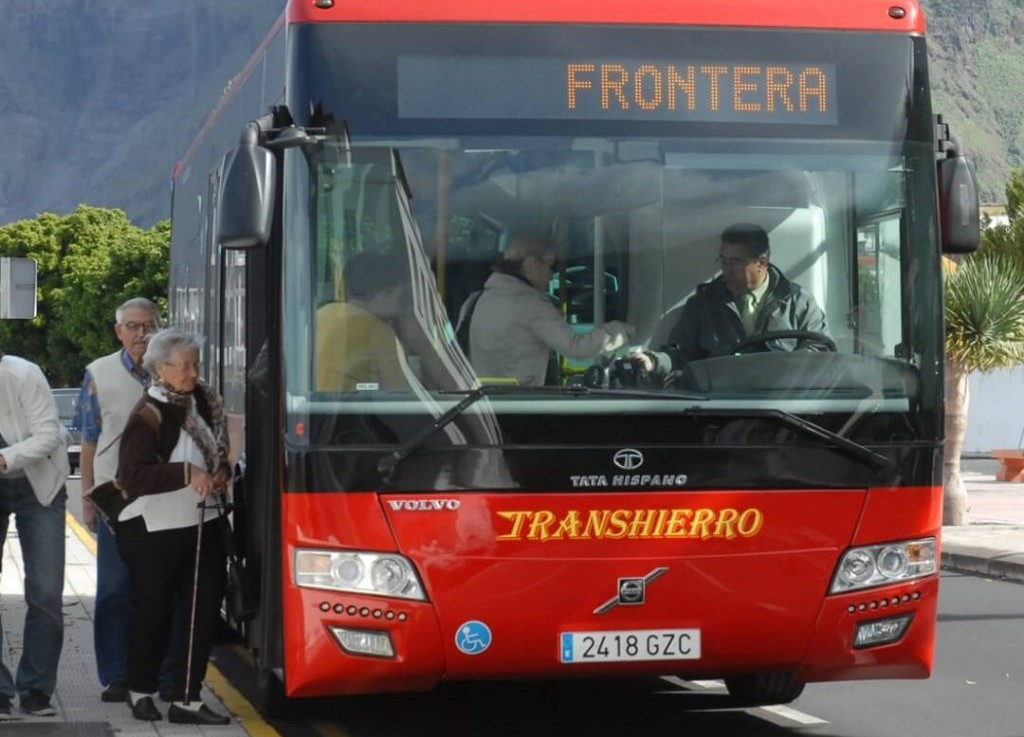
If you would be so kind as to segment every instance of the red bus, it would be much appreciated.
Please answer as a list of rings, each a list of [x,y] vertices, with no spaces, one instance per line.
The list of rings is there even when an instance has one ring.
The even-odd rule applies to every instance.
[[[205,336],[205,375],[228,399],[238,468],[236,534],[259,604],[253,620],[237,623],[254,652],[270,706],[298,697],[420,690],[457,680],[662,675],[719,679],[743,703],[787,702],[816,680],[928,677],[934,650],[942,505],[943,373],[941,253],[977,247],[977,197],[970,168],[930,103],[924,21],[918,3],[888,0],[808,4],[794,0],[647,1],[293,0],[174,170],[171,299],[173,321]],[[772,264],[824,310],[829,334],[823,351],[766,350],[778,334],[686,363],[656,387],[639,379],[625,351],[665,346],[687,299],[718,272],[719,235],[733,223],[756,223],[770,235]],[[456,315],[513,238],[539,232],[560,244],[560,258],[546,290],[575,331],[619,319],[637,326],[634,345],[592,363],[558,356],[544,385],[528,385],[493,369],[481,377],[455,338]],[[330,327],[331,316],[352,312],[343,276],[347,263],[380,257],[401,295],[384,323],[389,361],[373,364],[363,337]],[[369,363],[354,381],[324,381],[325,372]]]

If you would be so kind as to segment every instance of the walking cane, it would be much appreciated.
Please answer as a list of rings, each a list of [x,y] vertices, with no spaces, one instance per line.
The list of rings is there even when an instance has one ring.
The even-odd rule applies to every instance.
[[[206,507],[205,498],[198,503],[199,512],[192,596],[188,641],[188,645],[184,701],[185,707],[190,705],[190,694],[192,662],[193,656],[198,585],[202,539],[202,532]]]

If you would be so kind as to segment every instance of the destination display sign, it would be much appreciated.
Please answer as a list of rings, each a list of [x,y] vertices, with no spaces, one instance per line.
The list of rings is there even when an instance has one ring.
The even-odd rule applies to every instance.
[[[552,58],[402,55],[397,60],[398,117],[428,119],[568,119],[838,125],[837,76],[835,64],[823,63],[702,59],[680,59]]]

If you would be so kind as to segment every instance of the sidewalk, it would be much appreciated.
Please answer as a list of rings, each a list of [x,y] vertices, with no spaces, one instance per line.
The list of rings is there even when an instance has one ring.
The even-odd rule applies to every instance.
[[[65,631],[57,688],[51,701],[58,711],[56,717],[28,718],[0,723],[0,734],[4,737],[58,737],[65,734],[80,737],[108,737],[117,732],[123,737],[247,737],[256,734],[266,737],[277,737],[277,733],[268,728],[250,704],[227,683],[211,663],[201,697],[218,712],[231,714],[234,720],[227,726],[203,727],[170,724],[166,719],[156,722],[141,722],[134,719],[125,704],[101,703],[94,655],[92,622],[95,587],[95,541],[69,514],[65,533],[66,553],[65,582],[63,601]],[[23,566],[15,525],[12,519],[6,540],[0,539],[0,558],[4,575],[0,580],[0,607],[4,630],[2,658],[13,673],[20,655],[24,614]],[[167,704],[157,702],[161,711],[166,712]]]
[[[942,569],[988,576],[1024,583],[1024,483],[995,481],[994,471],[987,463],[964,463],[963,479],[968,490],[970,510],[969,515],[970,525],[942,527]]]

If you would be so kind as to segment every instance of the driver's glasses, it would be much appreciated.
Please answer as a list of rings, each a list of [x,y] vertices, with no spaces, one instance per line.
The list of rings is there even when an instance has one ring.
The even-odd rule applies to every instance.
[[[750,258],[732,257],[718,256],[715,260],[716,265],[722,270],[736,270],[743,269],[759,260],[756,258]]]

